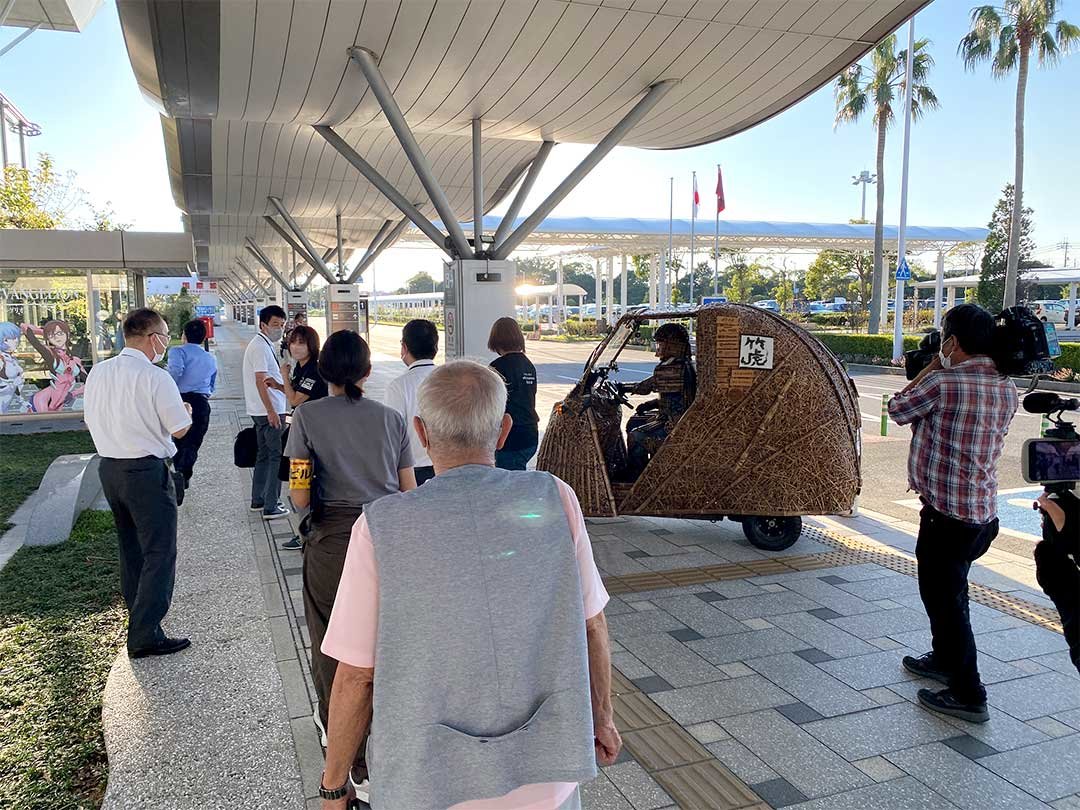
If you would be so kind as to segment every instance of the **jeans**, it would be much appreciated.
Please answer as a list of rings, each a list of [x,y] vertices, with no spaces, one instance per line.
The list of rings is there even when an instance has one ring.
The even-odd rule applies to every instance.
[[[972,563],[986,553],[998,532],[998,519],[985,524],[969,524],[944,515],[928,505],[923,505],[916,549],[919,590],[931,627],[934,665],[949,674],[949,687],[957,699],[966,703],[983,703],[986,699],[986,692],[979,677],[975,642],[970,624],[967,577]]]
[[[282,451],[282,437],[283,429],[275,428],[270,425],[267,416],[253,416],[257,439],[257,453],[252,482],[251,505],[262,507],[264,514],[271,514],[279,504],[281,484],[278,478],[278,473]],[[284,416],[282,415],[280,424],[284,425]]]
[[[1051,598],[1059,612],[1065,637],[1069,647],[1071,660],[1080,672],[1080,569],[1067,554],[1066,543],[1048,540],[1043,540],[1037,544],[1034,550],[1037,581],[1047,595]]]
[[[189,482],[192,477],[194,467],[198,457],[198,453],[208,429],[211,410],[207,396],[194,393],[181,393],[182,400],[192,406],[192,424],[187,432],[182,438],[174,440],[177,450],[176,454],[173,459],[174,466],[183,476],[185,482]]]
[[[522,449],[514,450],[497,450],[495,454],[495,467],[508,470],[526,470],[528,462],[535,454],[537,450],[537,445],[533,445]]]
[[[133,652],[149,646],[165,638],[160,623],[169,610],[175,581],[177,511],[173,478],[165,460],[152,457],[134,459],[101,458],[99,474],[105,496],[114,515],[119,540],[120,574],[122,594],[129,613],[127,648]]]

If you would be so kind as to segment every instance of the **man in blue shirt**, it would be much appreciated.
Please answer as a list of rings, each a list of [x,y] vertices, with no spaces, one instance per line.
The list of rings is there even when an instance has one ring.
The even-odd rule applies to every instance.
[[[173,461],[175,468],[183,475],[185,487],[189,485],[200,448],[208,428],[210,413],[209,398],[216,388],[217,366],[215,357],[202,348],[202,344],[206,338],[206,326],[201,319],[193,319],[184,326],[183,333],[184,344],[168,349],[168,371],[177,384],[183,401],[191,405],[192,425],[187,434],[176,442],[177,451]]]

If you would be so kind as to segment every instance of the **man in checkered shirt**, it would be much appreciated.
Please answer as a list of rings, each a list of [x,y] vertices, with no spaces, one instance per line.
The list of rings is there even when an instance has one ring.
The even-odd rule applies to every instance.
[[[1011,380],[999,372],[991,356],[996,322],[988,312],[971,303],[955,307],[946,314],[940,354],[903,390],[892,398],[887,407],[894,422],[912,427],[908,473],[910,489],[918,492],[923,505],[916,551],[920,593],[932,628],[932,651],[920,657],[905,656],[903,664],[907,670],[947,685],[942,691],[918,690],[920,703],[933,710],[974,722],[987,721],[986,692],[978,674],[976,649],[969,618],[967,577],[972,563],[987,551],[999,531],[996,513],[997,467],[1008,429],[1018,405],[1018,394]]]

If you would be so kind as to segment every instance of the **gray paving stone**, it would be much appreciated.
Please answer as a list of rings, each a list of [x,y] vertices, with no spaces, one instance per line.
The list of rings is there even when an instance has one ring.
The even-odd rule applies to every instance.
[[[752,630],[762,630],[774,627],[774,626],[769,620],[762,618],[750,618],[742,621],[743,625]]]
[[[1066,675],[1075,679],[1080,680],[1080,673],[1072,662],[1068,651],[1065,650],[1057,652],[1033,657],[1030,660],[1049,669]]]
[[[769,805],[774,808],[786,807],[805,801],[807,797],[800,791],[783,778],[779,778],[770,781],[751,785],[751,789]]]
[[[996,684],[992,689],[988,689],[988,702],[990,706],[1000,709],[1021,720],[1028,720],[1057,712],[1080,708],[1080,691],[1073,680],[1057,672],[1049,672]]]
[[[685,725],[720,719],[736,714],[793,703],[794,699],[791,695],[760,676],[753,675],[742,678],[732,679],[660,693],[651,696],[654,702],[680,724]]]
[[[583,808],[590,810],[636,810],[633,806],[610,780],[605,772],[601,772],[596,779],[581,785],[580,789]]]
[[[730,739],[730,735],[715,721],[708,721],[703,723],[688,726],[685,730],[701,743],[706,745],[728,739]]]
[[[879,609],[870,602],[847,592],[818,578],[795,580],[786,584],[793,591],[812,599],[823,607],[828,608],[841,615],[856,615],[873,612]]]
[[[716,607],[730,600],[709,604],[694,595],[688,594],[653,600],[657,605],[691,629],[707,638],[742,632],[746,629],[741,623]]]
[[[805,597],[792,592],[768,593],[756,596],[738,598],[716,603],[716,607],[734,618],[742,620],[756,618],[764,618],[786,613],[809,610],[818,607],[816,603]]]
[[[872,653],[876,650],[873,646],[828,622],[809,613],[797,612],[773,617],[769,621],[800,639],[807,642],[808,646],[816,648],[835,658],[843,658]]]
[[[883,782],[905,776],[904,772],[883,757],[875,756],[856,761],[851,763],[857,768],[868,776],[875,782]]]
[[[664,539],[652,532],[640,534],[631,534],[624,537],[625,542],[633,546],[635,550],[643,551],[650,556],[657,557],[676,555],[686,553],[683,548]]]
[[[612,663],[623,675],[632,680],[637,678],[641,678],[657,674],[629,652],[620,652],[618,653],[612,653],[611,658]]]
[[[1050,805],[1055,810],[1080,810],[1080,794],[1074,794],[1073,796],[1065,797],[1061,799],[1051,802]]]
[[[823,719],[823,715],[813,709],[804,703],[797,702],[795,703],[776,707],[776,711],[792,722],[798,725]]]
[[[972,761],[1000,752],[991,746],[967,734],[963,734],[943,740],[941,743]]]
[[[876,707],[875,703],[858,692],[825,672],[817,666],[791,653],[777,655],[748,660],[747,665],[825,717],[829,717]]]
[[[677,688],[724,679],[723,674],[717,671],[715,667],[681,642],[664,633],[628,637],[622,642],[629,652],[646,665],[652,672]]]
[[[871,581],[851,582],[838,584],[837,588],[861,599],[870,600],[886,598],[892,599],[897,597],[912,596],[919,597],[918,582],[914,577],[899,576]]]
[[[1004,630],[981,635],[977,642],[978,649],[1002,661],[1010,661],[1022,658],[1028,658],[1067,650],[1067,645],[1062,635],[1038,626],[1029,625],[1025,627]]]
[[[774,627],[762,630],[756,630],[688,643],[687,646],[712,663],[717,664],[724,664],[743,661],[768,655],[794,651],[812,646],[781,629]]]
[[[948,800],[965,810],[981,810],[994,807],[1008,808],[1012,810],[1046,810],[1045,804],[974,761],[939,743],[933,743],[886,754],[888,760]],[[1049,763],[1044,763],[1043,768],[1054,767]]]
[[[1051,801],[1080,792],[1080,734],[1047,741],[1023,748],[994,755],[980,760],[980,764],[1044,801]]]
[[[1073,729],[1080,730],[1080,709],[1064,712],[1060,712],[1053,715],[1054,718],[1072,727]]]
[[[633,679],[633,684],[643,693],[649,694],[666,691],[673,689],[672,685],[662,678],[654,675],[635,679]]]
[[[795,654],[804,660],[814,664],[836,659],[823,651],[816,648],[810,648],[803,650],[798,650]]]
[[[787,572],[750,578],[750,582],[757,585],[773,583],[785,583],[795,580],[817,578],[828,575],[841,576],[849,582],[856,582],[865,580],[903,576],[895,572],[872,563],[866,563],[857,565],[837,566],[832,568],[803,571]]]
[[[656,810],[671,804],[672,799],[648,774],[637,762],[630,761],[616,764],[605,769],[605,774],[636,810]]]
[[[902,648],[898,650],[883,651],[821,663],[820,668],[857,690],[889,685],[910,680],[916,677],[902,668],[902,657],[913,652]]]
[[[733,738],[707,745],[706,748],[737,777],[748,784],[754,784],[769,781],[780,777],[776,772],[739,742]]]
[[[909,777],[905,777],[834,795],[813,800],[801,804],[790,806],[792,810],[956,810],[956,806],[921,783]]]
[[[733,662],[733,663],[718,665],[717,669],[724,673],[729,678],[738,678],[756,675],[754,671],[741,662]]]
[[[712,591],[731,599],[763,594],[762,589],[746,580],[727,580],[712,583],[708,583],[704,586]]]
[[[682,629],[686,626],[662,610],[657,609],[648,611],[639,611],[633,614],[620,615],[609,617],[607,621],[610,637],[625,643],[625,640],[633,636],[662,633],[672,630]]]
[[[884,610],[873,613],[834,619],[831,623],[864,640],[884,636],[891,636],[895,633],[921,629],[929,626],[929,621],[924,613],[905,608],[899,608],[891,610]]]
[[[906,702],[806,724],[800,727],[850,761],[956,736],[953,727],[920,708]]]
[[[685,553],[654,557],[645,557],[637,560],[649,570],[656,572],[661,572],[688,568],[701,567],[719,564],[722,562],[716,554],[694,546],[689,546],[680,550]]]
[[[625,601],[619,597],[615,596],[610,598],[604,609],[605,615],[608,617],[616,615],[625,614],[634,612],[634,609]]]
[[[775,711],[768,710],[729,718],[720,722],[723,728],[808,797],[817,797],[855,788],[871,783],[867,777],[798,726]]]

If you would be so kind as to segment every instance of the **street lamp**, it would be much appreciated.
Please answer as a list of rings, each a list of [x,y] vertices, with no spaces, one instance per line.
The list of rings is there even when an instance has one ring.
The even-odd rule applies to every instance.
[[[868,170],[863,170],[858,176],[852,176],[852,185],[862,185],[861,198],[861,221],[866,221],[866,186],[876,182],[876,174],[871,174]]]

